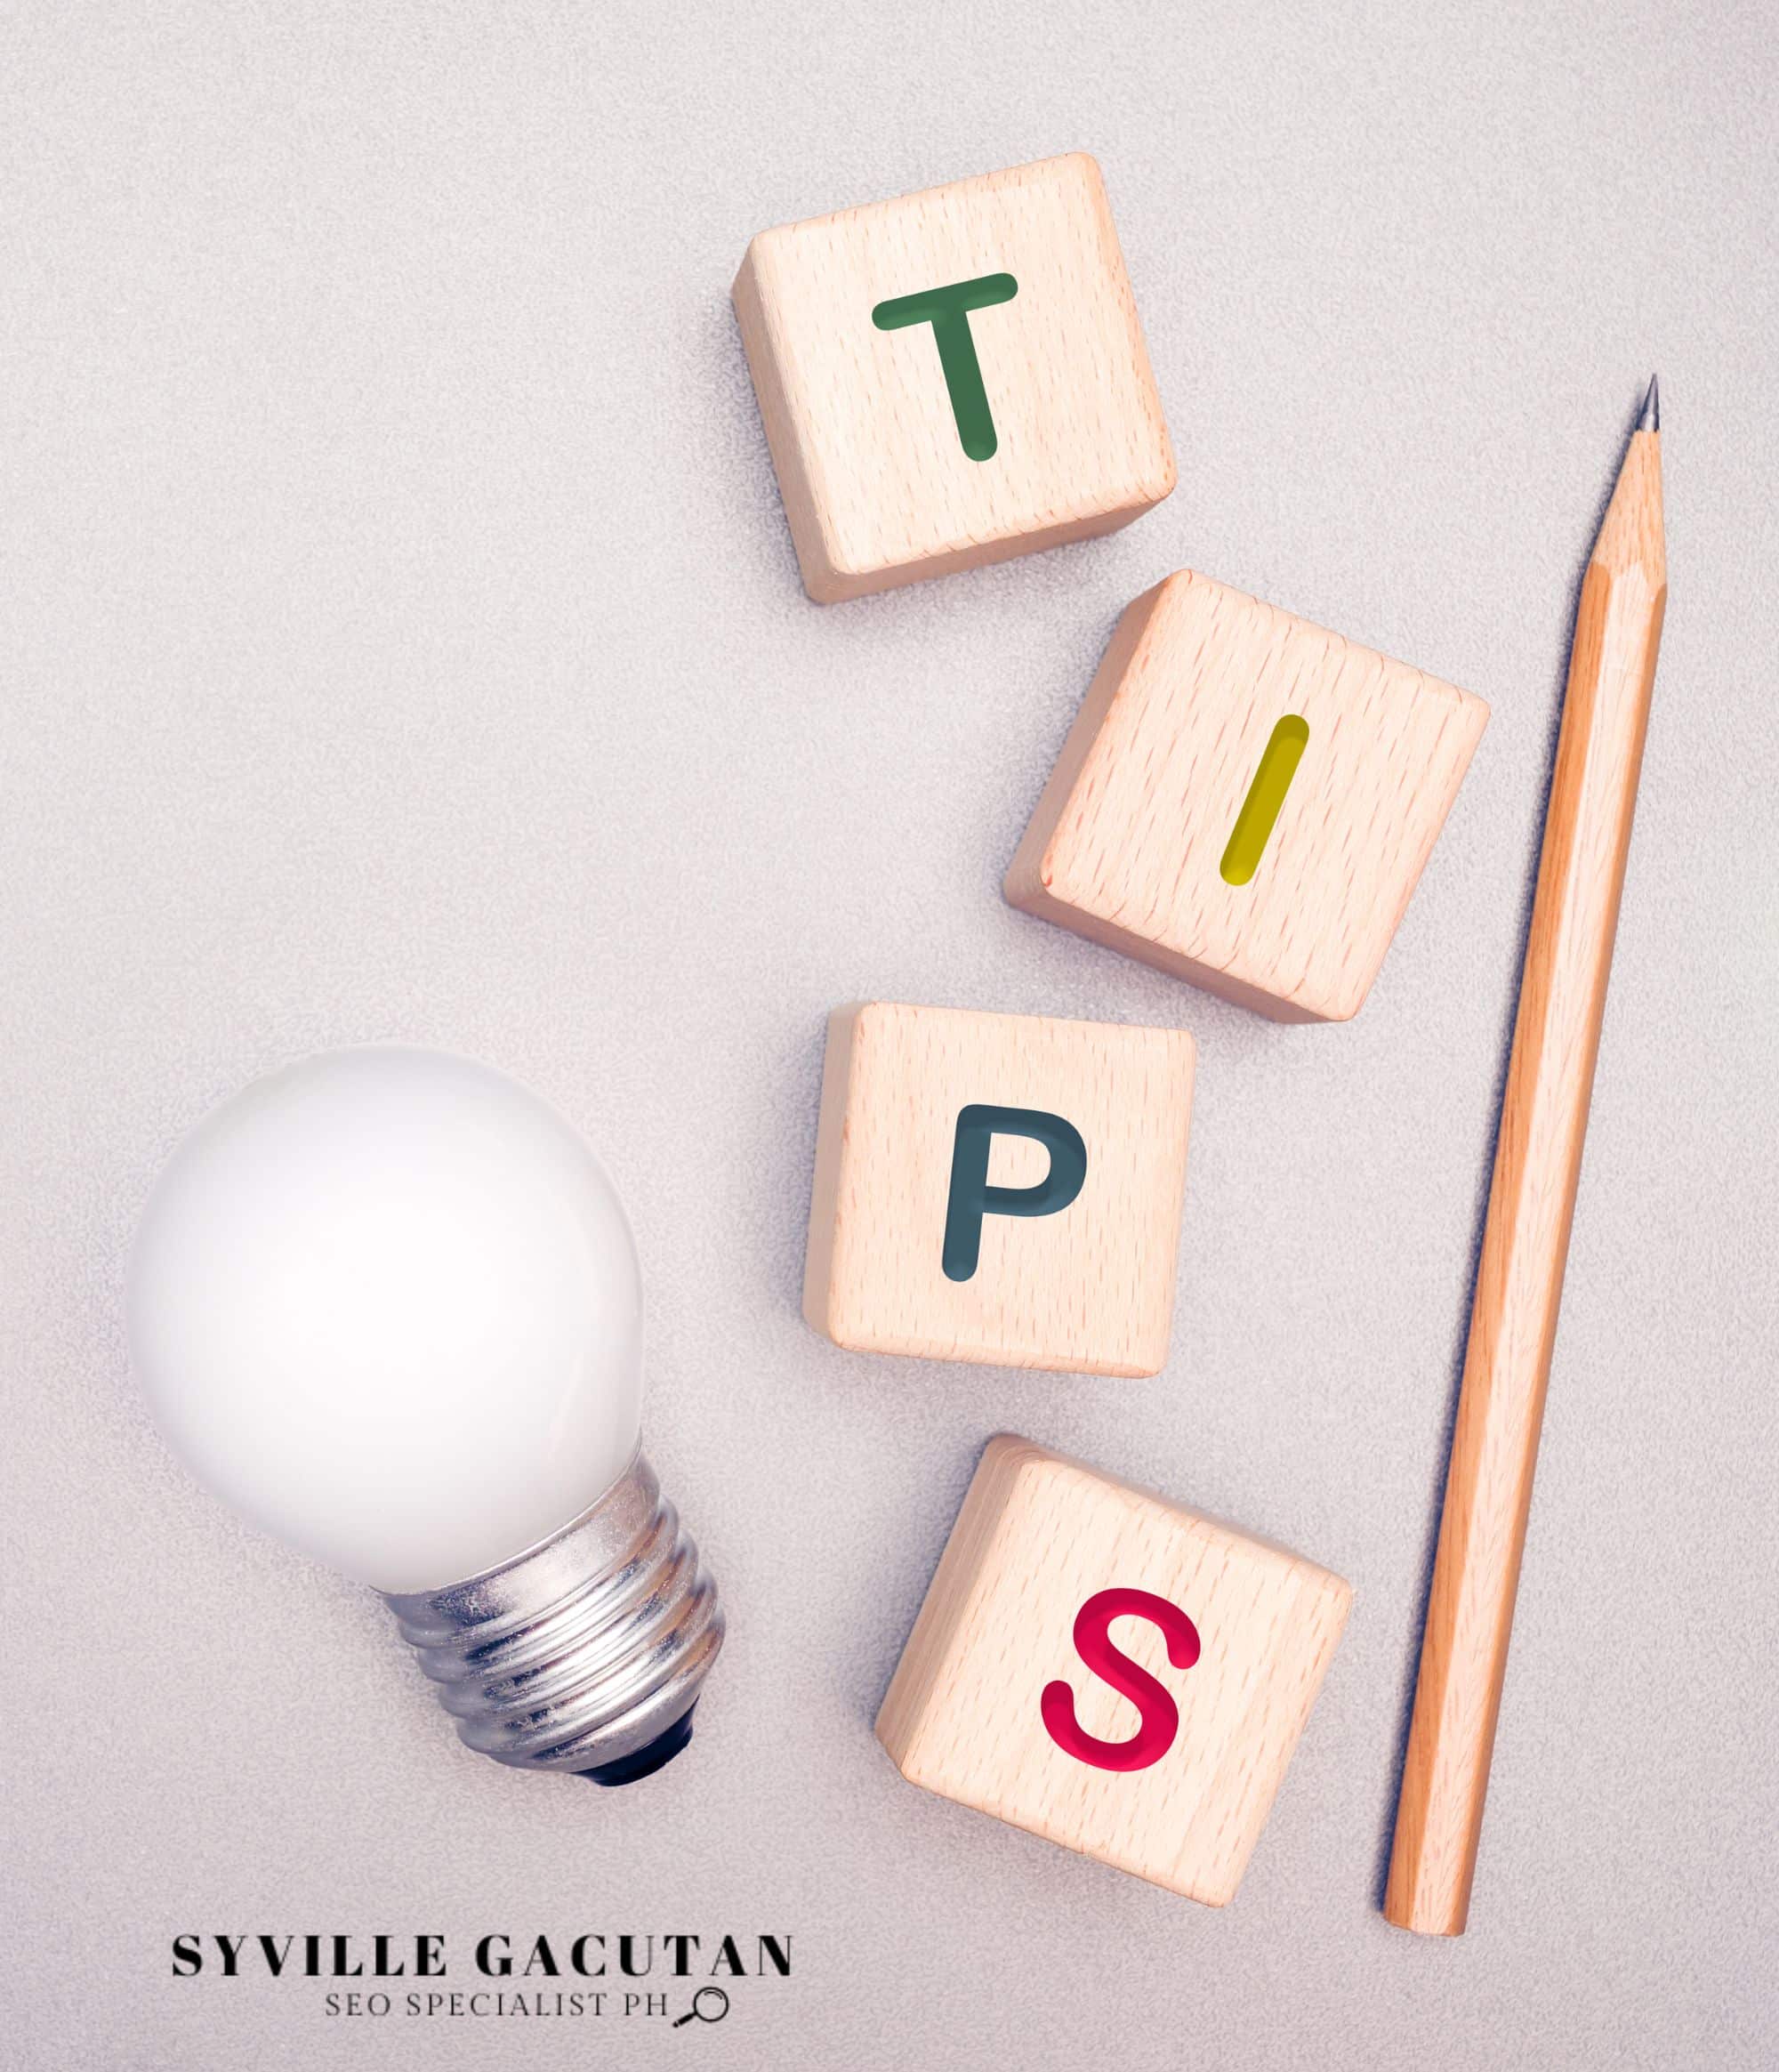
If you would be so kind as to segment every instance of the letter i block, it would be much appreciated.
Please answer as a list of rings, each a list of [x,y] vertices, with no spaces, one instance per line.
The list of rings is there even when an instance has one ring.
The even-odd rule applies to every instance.
[[[1187,1032],[872,1003],[835,1012],[829,1023],[807,1260],[803,1310],[815,1327],[847,1349],[1030,1367],[1143,1376],[1159,1372],[1169,1346],[1194,1065],[1194,1042]]]
[[[1000,1436],[986,1447],[876,1721],[876,1734],[908,1781],[1202,1902],[1220,1907],[1233,1897],[1276,1794],[1342,1631],[1352,1593],[1345,1581],[1307,1560],[1011,1436]]]
[[[1191,571],[1165,579],[1125,610],[1005,879],[1010,902],[1282,1020],[1347,1020],[1363,1004],[1490,716],[1482,699]]]
[[[734,287],[734,302],[807,591],[825,603],[1115,529],[1168,495],[1176,480],[1172,454],[1098,165],[1078,153],[759,233],[752,241]]]

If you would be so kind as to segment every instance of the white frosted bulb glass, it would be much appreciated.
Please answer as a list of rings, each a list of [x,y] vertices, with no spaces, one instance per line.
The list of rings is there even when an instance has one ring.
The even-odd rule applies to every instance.
[[[388,1595],[469,1740],[509,1762],[591,1771],[623,1766],[690,1705],[688,1692],[638,1659],[675,1640],[696,1641],[690,1697],[721,1640],[713,1592],[638,1452],[642,1301],[635,1246],[618,1196],[585,1141],[539,1098],[489,1068],[441,1053],[382,1045],[318,1055],[261,1081],[211,1114],[181,1142],[152,1192],[131,1257],[126,1304],[133,1360],[160,1429],[202,1479],[254,1523]],[[639,1607],[622,1578],[640,1562],[667,1565]],[[536,1698],[541,1669],[571,1704],[553,1711]],[[499,1662],[468,1659],[500,1631]],[[628,1651],[625,1619],[643,1622]]]
[[[469,1060],[391,1046],[316,1057],[261,1082],[215,1111],[184,1140],[154,1190],[132,1255],[127,1306],[133,1361],[157,1421],[173,1447],[229,1504],[293,1545],[384,1592],[414,1592],[459,1581],[523,1550],[574,1518],[624,1471],[640,1439],[641,1294],[634,1246],[618,1197],[589,1148],[549,1107],[511,1081]]]

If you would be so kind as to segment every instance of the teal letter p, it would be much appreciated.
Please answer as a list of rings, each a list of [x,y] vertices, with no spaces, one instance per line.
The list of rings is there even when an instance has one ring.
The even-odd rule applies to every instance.
[[[1039,1110],[970,1104],[957,1117],[942,1261],[945,1276],[954,1282],[969,1282],[978,1268],[982,1220],[988,1213],[1026,1217],[1053,1214],[1067,1207],[1080,1193],[1086,1173],[1086,1148],[1079,1133],[1064,1118]],[[1032,1187],[1015,1189],[988,1185],[987,1177],[993,1137],[996,1134],[1022,1136],[1046,1146],[1050,1155],[1050,1169],[1042,1181]]]

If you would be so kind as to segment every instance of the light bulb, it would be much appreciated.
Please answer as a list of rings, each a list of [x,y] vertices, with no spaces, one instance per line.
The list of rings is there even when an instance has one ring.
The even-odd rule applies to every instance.
[[[209,1115],[180,1143],[151,1193],[130,1259],[126,1306],[132,1360],[162,1433],[200,1478],[248,1520],[385,1595],[466,1743],[505,1762],[628,1782],[668,1761],[689,1737],[691,1707],[723,1636],[713,1586],[640,1451],[641,1295],[634,1240],[613,1184],[584,1141],[543,1100],[494,1070],[441,1052],[375,1045],[318,1055],[256,1083]]]

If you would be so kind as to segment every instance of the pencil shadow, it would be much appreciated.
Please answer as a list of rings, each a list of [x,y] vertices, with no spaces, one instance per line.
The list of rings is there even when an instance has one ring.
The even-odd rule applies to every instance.
[[[1425,1525],[1416,1602],[1420,1610],[1404,1660],[1387,1819],[1382,1826],[1374,1863],[1373,1901],[1381,1911],[1384,1904],[1395,1826],[1414,1705],[1421,1639],[1429,1601],[1444,1498],[1443,1473]],[[1470,1318],[1481,1258],[1493,1165],[1493,1149],[1474,1189],[1472,1238],[1465,1301],[1455,1329],[1439,1457],[1448,1463],[1455,1431]],[[1523,972],[1562,719],[1569,658],[1566,649],[1556,671],[1544,762],[1544,802],[1522,883],[1518,967]],[[1572,573],[1566,624],[1573,629],[1589,561],[1633,433],[1628,431],[1597,502],[1585,547]],[[1498,1140],[1520,989],[1517,982],[1501,1018],[1493,1092],[1491,1146]],[[1639,388],[1631,412],[1632,430],[1644,391]]]

